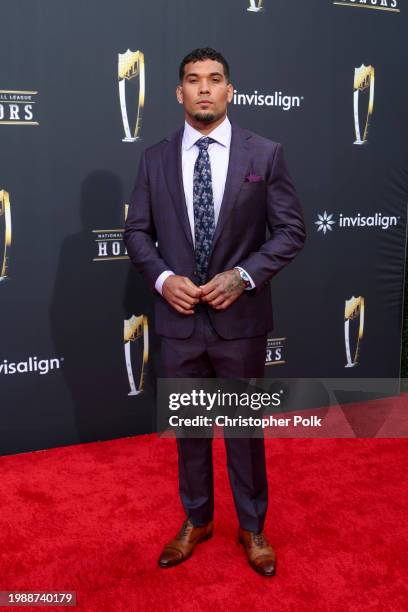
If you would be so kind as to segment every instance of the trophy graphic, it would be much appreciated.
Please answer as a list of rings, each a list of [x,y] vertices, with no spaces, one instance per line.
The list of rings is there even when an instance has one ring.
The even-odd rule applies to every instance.
[[[122,140],[124,142],[134,142],[140,139],[140,129],[145,97],[145,65],[143,52],[139,51],[133,52],[128,49],[125,53],[118,55],[118,66],[119,94],[121,111],[125,136]],[[135,127],[132,135],[130,127],[126,101],[126,81],[130,81],[139,76],[139,92],[138,103]]]
[[[360,343],[363,337],[364,329],[365,301],[363,297],[355,297],[353,296],[345,302],[345,312],[344,317],[345,321],[344,326],[345,342],[345,346],[347,362],[345,366],[347,368],[355,367],[358,363],[359,357]],[[353,341],[353,347],[351,346],[352,336],[354,336]],[[352,331],[351,327],[355,327]]]
[[[0,260],[0,282],[6,280],[8,272],[10,247],[11,247],[11,214],[9,193],[4,190],[0,190],[0,257],[3,257]]]
[[[252,12],[259,12],[264,10],[264,7],[262,6],[263,2],[263,0],[258,0],[258,2],[255,1],[257,0],[250,0],[250,5],[247,9],[247,11]]]
[[[370,65],[366,67],[363,63],[359,68],[355,68],[354,77],[354,118],[356,139],[353,144],[361,145],[367,142],[367,136],[374,104],[374,67]],[[363,118],[363,124],[365,121],[363,136],[361,136],[359,108],[360,94],[362,92],[368,92],[368,106],[366,115]]]
[[[144,383],[144,370],[148,360],[148,352],[149,348],[148,341],[148,321],[147,316],[143,315],[136,316],[132,315],[130,319],[124,320],[124,348],[127,372],[130,386],[129,396],[138,395],[143,391]],[[136,377],[135,373],[139,374]]]

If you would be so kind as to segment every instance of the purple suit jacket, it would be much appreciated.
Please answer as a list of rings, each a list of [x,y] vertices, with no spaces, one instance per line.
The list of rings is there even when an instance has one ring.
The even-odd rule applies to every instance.
[[[305,229],[302,210],[286,165],[281,144],[268,140],[232,123],[232,134],[228,170],[224,194],[213,240],[208,269],[209,279],[218,273],[240,265],[249,273],[256,285],[256,289],[245,292],[226,310],[217,311],[208,306],[210,319],[218,334],[225,339],[251,337],[263,334],[272,329],[273,323],[270,279],[291,261],[301,249],[305,240]],[[181,165],[181,145],[184,127],[143,152],[135,185],[132,194],[124,234],[124,241],[130,258],[138,271],[144,276],[155,295],[155,328],[159,335],[176,338],[187,338],[193,333],[195,316],[178,314],[154,288],[158,276],[165,270],[171,270],[180,275],[186,276],[196,283],[194,250],[184,194]],[[244,180],[250,173],[262,180]],[[271,235],[266,239],[266,227]]]

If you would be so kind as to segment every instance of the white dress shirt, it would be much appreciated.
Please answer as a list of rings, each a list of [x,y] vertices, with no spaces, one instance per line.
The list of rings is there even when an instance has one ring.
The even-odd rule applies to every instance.
[[[227,116],[222,123],[207,135],[216,141],[209,144],[208,151],[210,161],[215,222],[216,227],[218,219],[224,192],[228,168],[231,138],[231,124]],[[194,166],[199,153],[199,149],[196,142],[205,136],[185,121],[182,143],[182,172],[184,192],[193,244],[195,244],[193,198],[193,188]],[[170,270],[166,270],[160,274],[155,283],[156,290],[161,294],[163,284],[167,277],[175,273]],[[251,282],[251,288],[256,287],[249,275],[247,275]]]

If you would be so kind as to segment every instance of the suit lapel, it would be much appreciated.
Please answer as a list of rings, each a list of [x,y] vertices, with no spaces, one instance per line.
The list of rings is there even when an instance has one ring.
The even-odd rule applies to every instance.
[[[245,177],[249,173],[250,157],[251,152],[248,140],[251,136],[251,134],[242,129],[233,122],[232,127],[230,151],[228,168],[223,198],[220,209],[218,220],[213,238],[210,257],[214,250],[216,244],[226,223],[228,218],[232,211],[236,200]]]
[[[193,250],[194,249],[184,192],[182,173],[182,157],[181,145],[184,128],[180,128],[173,136],[169,137],[169,143],[163,154],[163,168],[167,186],[170,193],[177,217],[179,219],[188,240]]]

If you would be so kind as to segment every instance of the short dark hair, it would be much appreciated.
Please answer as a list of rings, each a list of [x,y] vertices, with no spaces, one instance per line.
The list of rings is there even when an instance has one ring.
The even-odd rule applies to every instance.
[[[186,64],[191,62],[202,61],[206,59],[209,59],[220,62],[223,65],[225,77],[228,83],[230,74],[228,63],[221,53],[217,51],[212,48],[207,47],[205,48],[198,48],[192,51],[187,55],[185,56],[180,65],[179,72],[179,78],[181,83],[183,81],[184,73],[184,68]]]

